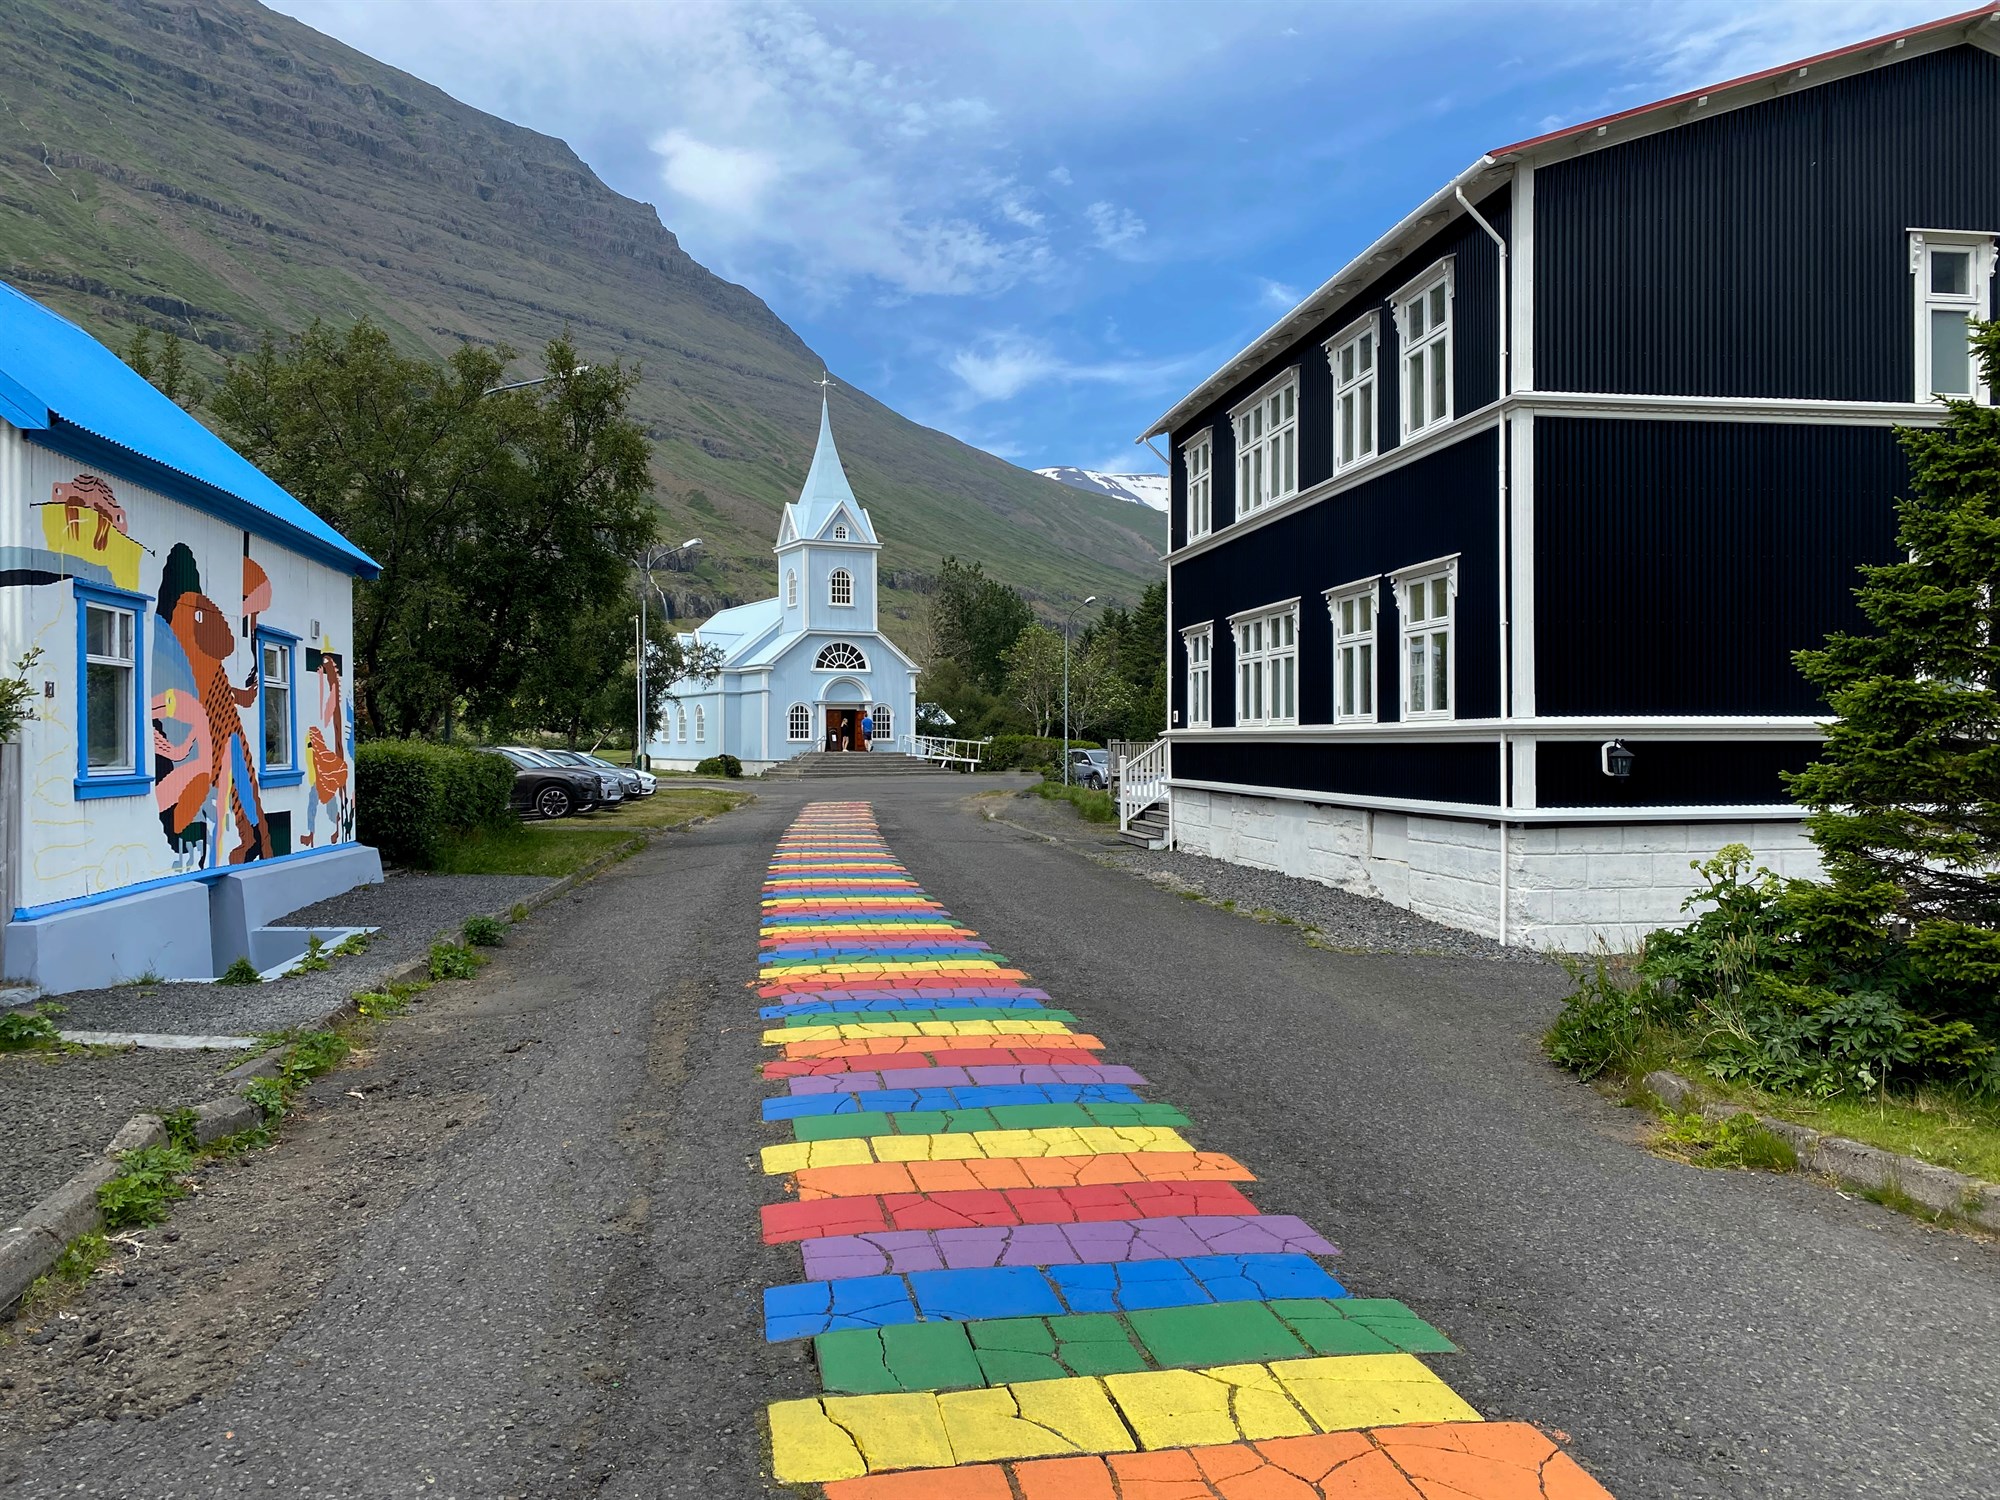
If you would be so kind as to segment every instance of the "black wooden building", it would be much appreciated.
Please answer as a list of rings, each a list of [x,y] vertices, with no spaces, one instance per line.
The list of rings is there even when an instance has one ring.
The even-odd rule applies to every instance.
[[[1992,6],[1488,152],[1420,205],[1149,429],[1169,441],[1173,480],[1169,559],[1171,807],[1177,845],[1374,892],[1457,925],[1552,947],[1626,936],[1675,917],[1693,858],[1742,840],[1776,869],[1809,869],[1812,856],[1780,777],[1816,754],[1822,708],[1791,654],[1861,622],[1852,599],[1857,567],[1894,554],[1894,501],[1905,474],[1895,428],[1936,421],[1942,394],[1989,401],[1966,354],[1967,320],[1991,316],[2000,207],[2000,19]]]

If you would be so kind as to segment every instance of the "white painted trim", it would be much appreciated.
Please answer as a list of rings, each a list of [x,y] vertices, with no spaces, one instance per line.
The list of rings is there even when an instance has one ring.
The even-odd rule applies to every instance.
[[[1342,793],[1168,777],[1169,788],[1372,810],[1402,812],[1496,825],[1503,821],[1516,825],[1609,824],[1632,822],[1721,822],[1726,823],[1803,822],[1806,812],[1797,805],[1645,806],[1542,808],[1513,808],[1504,810],[1497,805],[1376,796],[1368,797]]]
[[[1937,425],[1945,415],[1935,404],[1911,402],[1871,402],[1792,398],[1718,397],[1634,393],[1535,391],[1518,393],[1505,404],[1511,408],[1554,416],[1655,419],[1749,423],[1866,426]]]
[[[1419,575],[1427,575],[1448,569],[1452,572],[1452,583],[1454,594],[1456,589],[1456,566],[1462,554],[1455,552],[1395,570],[1386,575],[1393,583],[1400,584]]]
[[[1330,611],[1338,601],[1350,595],[1362,592],[1372,587],[1378,587],[1386,575],[1379,573],[1358,578],[1322,591],[1322,596],[1326,601]]]
[[[1189,635],[1203,631],[1212,631],[1214,623],[1213,619],[1182,627],[1181,626],[1178,633],[1184,638]]]
[[[1449,428],[1456,416],[1455,372],[1460,333],[1456,305],[1455,256],[1448,255],[1433,263],[1390,298],[1390,311],[1397,333],[1399,445],[1435,428]],[[1444,390],[1447,409],[1442,416],[1434,415],[1419,427],[1411,427],[1410,414],[1415,383],[1410,378],[1411,357],[1442,343],[1445,354]],[[1445,293],[1445,312],[1441,337],[1436,322],[1414,346],[1409,334],[1407,314],[1413,297],[1425,297],[1441,283]]]
[[[1907,231],[1913,294],[1913,389],[1915,401],[1939,410],[1945,403],[1930,387],[1931,348],[1928,314],[1934,309],[1961,311],[1982,322],[1990,319],[1997,238],[1992,231],[1959,231],[1913,228]],[[1925,271],[1932,248],[1971,251],[1972,257],[1969,292],[1961,295],[1935,294],[1928,289]],[[1973,381],[1969,399],[1980,405],[1992,404],[1993,394],[1983,382],[1976,352],[1968,350],[1968,367]]]
[[[1510,567],[1512,585],[1511,642],[1511,718],[1532,720],[1536,713],[1536,609],[1535,542],[1536,522],[1535,453],[1535,418],[1531,412],[1521,411],[1510,415],[1512,457]]]
[[[1512,807],[1516,809],[1532,809],[1538,806],[1537,787],[1537,741],[1510,736],[1507,746],[1511,759]]]
[[[1330,360],[1340,347],[1372,328],[1379,334],[1379,308],[1372,308],[1355,318],[1334,334],[1321,343]]]
[[[1287,383],[1296,383],[1300,373],[1300,364],[1294,363],[1284,368],[1265,382],[1254,392],[1227,409],[1227,415],[1232,422],[1248,409],[1282,389]]]
[[[1380,626],[1381,620],[1380,591],[1383,575],[1377,574],[1323,591],[1331,626],[1331,693],[1335,723],[1343,726],[1375,724],[1379,717],[1379,676],[1381,656]],[[1367,712],[1348,715],[1341,712],[1343,655],[1351,642],[1357,650],[1363,643],[1373,648],[1370,664],[1372,672],[1367,694],[1371,707]],[[1369,629],[1349,637],[1342,634],[1339,608],[1341,604],[1362,599],[1370,600]]]
[[[1450,283],[1455,281],[1455,255],[1446,255],[1430,263],[1420,272],[1387,298],[1392,314],[1398,314],[1415,292],[1427,291],[1440,274]]]
[[[1213,535],[1214,529],[1215,457],[1213,428],[1206,428],[1180,446],[1185,482],[1184,534],[1191,540]],[[1196,478],[1192,460],[1196,450],[1204,450],[1206,469],[1200,477],[1206,485],[1206,500],[1203,524],[1199,530],[1195,529],[1193,511]],[[1169,504],[1171,504],[1171,465],[1169,465]]]
[[[1264,729],[1224,727],[1195,734],[1175,730],[1166,737],[1201,743],[1241,740],[1310,743],[1354,739],[1378,741],[1493,740],[1503,733],[1544,741],[1599,740],[1609,737],[1711,740],[1798,740],[1823,738],[1827,721],[1809,717],[1631,716],[1611,717],[1486,718],[1427,721],[1391,721],[1361,726],[1326,724]]]
[[[1245,619],[1279,613],[1287,609],[1295,609],[1300,603],[1303,596],[1294,596],[1288,599],[1279,600],[1237,612],[1226,618],[1232,626]]]
[[[1510,253],[1510,293],[1511,345],[1514,369],[1513,388],[1517,391],[1533,391],[1535,384],[1535,349],[1534,332],[1535,298],[1534,276],[1535,256],[1535,168],[1531,162],[1523,162],[1514,175],[1509,229]]]

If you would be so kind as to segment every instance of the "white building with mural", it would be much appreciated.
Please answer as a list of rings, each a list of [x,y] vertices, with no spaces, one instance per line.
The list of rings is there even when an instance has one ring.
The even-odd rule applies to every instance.
[[[753,773],[810,750],[910,750],[915,727],[917,665],[878,630],[877,536],[870,517],[854,496],[834,443],[825,402],[817,447],[799,498],[785,507],[777,543],[779,595],[722,611],[682,638],[684,644],[713,646],[722,653],[720,671],[710,679],[676,684],[649,750],[656,766],[690,770],[705,758],[732,753]]]
[[[269,970],[303,949],[304,932],[276,925],[287,912],[382,875],[376,852],[355,842],[351,649],[353,579],[375,576],[374,562],[75,325],[0,284],[0,646],[8,670],[26,654],[35,712],[0,758],[0,973],[51,993],[157,975],[167,979],[212,978],[240,957]]]

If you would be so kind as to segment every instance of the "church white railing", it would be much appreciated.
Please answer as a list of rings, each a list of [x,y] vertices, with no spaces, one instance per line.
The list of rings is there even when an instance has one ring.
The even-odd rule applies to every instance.
[[[977,769],[987,742],[983,740],[961,739],[922,735],[914,735],[912,754],[920,758],[969,771]]]
[[[1168,800],[1169,742],[1162,738],[1124,761],[1118,787],[1119,818],[1121,831],[1127,830],[1134,819],[1156,803]]]

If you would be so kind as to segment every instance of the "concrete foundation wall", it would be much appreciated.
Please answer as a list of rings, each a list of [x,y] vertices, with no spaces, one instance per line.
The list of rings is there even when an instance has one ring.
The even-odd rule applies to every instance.
[[[1497,824],[1177,788],[1172,793],[1174,844],[1181,850],[1292,875],[1385,900],[1455,928],[1499,936],[1501,837]],[[1514,943],[1554,950],[1630,949],[1647,931],[1684,922],[1679,903],[1700,883],[1690,866],[1733,842],[1748,845],[1759,863],[1784,876],[1809,876],[1819,871],[1817,852],[1798,821],[1751,823],[1643,823],[1511,826],[1507,833],[1507,940]]]

